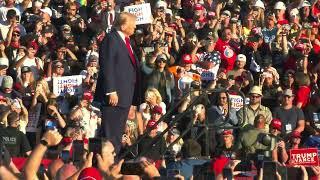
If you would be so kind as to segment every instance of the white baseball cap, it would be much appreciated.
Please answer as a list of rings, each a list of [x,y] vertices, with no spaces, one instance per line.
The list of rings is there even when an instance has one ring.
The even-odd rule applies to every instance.
[[[238,54],[236,58],[236,61],[241,61],[246,62],[246,56],[243,54]]]
[[[8,58],[5,57],[1,57],[0,60],[0,66],[4,67],[3,66],[9,67],[7,66],[9,66],[9,62]]]
[[[165,14],[169,14],[171,17],[173,14],[171,9],[170,9],[165,9]]]
[[[305,0],[304,0],[301,5],[300,8],[306,7],[310,7],[311,5],[309,1]]]
[[[257,0],[253,6],[256,7],[261,7],[259,8],[265,9],[264,3],[260,0]]]
[[[225,10],[221,13],[227,16],[231,17],[231,12],[229,10]]]
[[[287,89],[283,91],[283,95],[293,97],[291,96],[295,96],[294,95],[291,89]]]
[[[41,12],[46,13],[51,17],[52,15],[52,10],[50,8],[46,7],[42,9],[40,9]]]
[[[282,10],[286,10],[286,6],[285,5],[282,1],[279,1],[275,4],[274,9],[278,10],[276,9]]]
[[[42,2],[37,0],[38,1],[34,1],[34,6],[37,7],[41,7],[42,6]]]
[[[299,14],[299,10],[297,8],[293,8],[290,12],[289,14],[291,18],[293,16],[298,16]]]
[[[160,1],[162,0],[158,1],[155,5],[155,8],[159,8],[163,7],[165,10],[167,7],[167,3],[164,1]]]

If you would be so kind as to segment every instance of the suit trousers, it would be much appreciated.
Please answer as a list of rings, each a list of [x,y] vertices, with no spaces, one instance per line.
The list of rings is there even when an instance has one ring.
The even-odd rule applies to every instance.
[[[120,153],[122,136],[124,132],[126,123],[127,120],[130,107],[121,107],[115,106],[117,107],[109,106],[102,106],[102,132],[102,136],[106,138],[112,142],[115,148],[115,151],[118,155],[119,151]]]

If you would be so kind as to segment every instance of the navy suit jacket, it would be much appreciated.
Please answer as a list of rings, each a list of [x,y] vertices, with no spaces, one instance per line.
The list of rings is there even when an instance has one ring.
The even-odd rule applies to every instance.
[[[135,87],[139,87],[139,66],[139,62],[136,57],[136,65],[134,65],[130,57],[129,52],[127,48],[125,43],[117,31],[114,28],[110,33],[106,34],[106,36],[102,42],[100,48],[99,57],[99,61],[100,69],[96,87],[95,100],[96,101],[101,103],[101,105],[107,106],[109,101],[107,98],[106,93],[117,92],[118,98],[118,106],[123,107],[130,107],[133,101],[134,95]]]

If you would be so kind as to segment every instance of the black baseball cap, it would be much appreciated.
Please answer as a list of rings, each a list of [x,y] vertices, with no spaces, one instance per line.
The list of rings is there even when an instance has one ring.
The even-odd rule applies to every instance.
[[[21,69],[21,73],[31,72],[31,68],[28,66],[23,66]]]

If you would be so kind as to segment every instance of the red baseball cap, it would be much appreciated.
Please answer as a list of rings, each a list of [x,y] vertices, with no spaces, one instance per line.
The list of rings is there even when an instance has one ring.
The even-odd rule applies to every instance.
[[[27,48],[34,48],[32,49],[38,50],[39,46],[38,45],[35,41],[32,41],[28,43]]]
[[[291,138],[301,138],[301,133],[298,131],[292,131],[291,136]]]
[[[6,101],[7,100],[4,96],[0,95],[0,100]]]
[[[312,22],[312,27],[314,28],[318,28],[319,24],[316,22]]]
[[[194,9],[195,10],[204,10],[204,7],[200,4],[195,4]]]
[[[82,100],[86,100],[91,101],[93,100],[93,96],[91,91],[85,91],[82,98],[84,99]]]
[[[305,47],[303,43],[299,43],[295,45],[294,48],[295,50],[299,51],[303,51]]]
[[[78,178],[78,180],[101,180],[103,179],[100,173],[96,168],[90,167],[88,168],[86,168],[82,170]]]
[[[207,14],[207,18],[211,19],[216,17],[216,13],[211,11],[210,10]]]
[[[282,123],[280,119],[275,118],[275,119],[272,120],[270,126],[271,124],[271,127],[280,131],[281,131]]]
[[[147,128],[156,129],[157,129],[157,127],[156,124],[155,126],[156,122],[155,120],[149,120],[147,124]]]
[[[16,28],[15,26],[13,32],[17,32],[20,33],[20,29],[17,25]]]
[[[182,63],[185,64],[193,64],[192,59],[190,54],[184,54],[182,57]]]
[[[157,105],[153,107],[152,112],[153,114],[158,113],[158,114],[162,114],[162,107]]]
[[[224,130],[222,133],[223,136],[228,136],[233,135],[233,131],[229,129],[228,130]]]
[[[179,29],[178,28],[178,27],[175,23],[171,23],[167,26],[173,28],[175,30]]]

